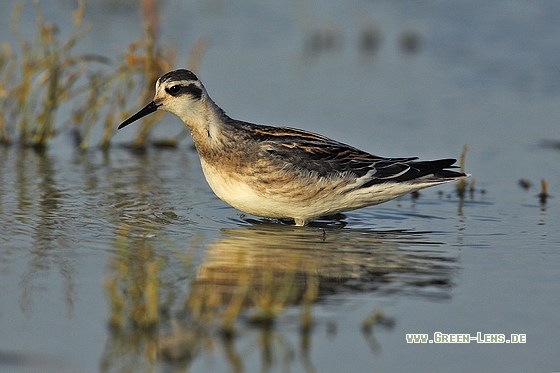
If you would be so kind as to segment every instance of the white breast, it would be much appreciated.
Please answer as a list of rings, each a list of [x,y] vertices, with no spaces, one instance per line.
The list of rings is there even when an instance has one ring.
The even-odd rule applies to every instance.
[[[203,161],[201,161],[204,174],[208,183],[213,191],[220,199],[239,210],[253,215],[274,218],[288,218],[292,216],[291,210],[288,204],[273,200],[262,196],[254,189],[250,185],[250,180],[244,179],[243,176],[233,173],[227,173],[212,166]]]

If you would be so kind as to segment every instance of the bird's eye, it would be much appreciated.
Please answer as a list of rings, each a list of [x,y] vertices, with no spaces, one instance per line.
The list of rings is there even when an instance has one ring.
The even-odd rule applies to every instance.
[[[166,89],[166,90],[170,95],[175,96],[179,94],[181,90],[182,86],[180,85],[174,85],[174,86],[167,88]]]

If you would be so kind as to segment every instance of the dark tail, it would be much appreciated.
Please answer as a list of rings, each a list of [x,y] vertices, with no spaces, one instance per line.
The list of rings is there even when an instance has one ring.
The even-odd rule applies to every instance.
[[[407,163],[412,169],[404,175],[402,181],[410,180],[424,177],[425,176],[433,175],[434,181],[439,180],[443,181],[448,180],[450,181],[456,179],[462,178],[467,176],[465,173],[451,170],[449,169],[458,168],[460,167],[453,165],[456,163],[456,159],[439,159],[441,160],[425,161],[411,161]]]

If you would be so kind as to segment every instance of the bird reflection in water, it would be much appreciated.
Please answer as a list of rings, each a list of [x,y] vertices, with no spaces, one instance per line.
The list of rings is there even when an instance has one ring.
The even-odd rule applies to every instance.
[[[182,301],[176,302],[174,308],[159,313],[153,325],[146,329],[151,348],[145,358],[158,360],[177,367],[187,367],[204,351],[213,351],[216,344],[223,346],[223,352],[233,371],[241,371],[247,355],[238,352],[240,344],[245,345],[249,337],[258,334],[258,343],[248,342],[258,346],[264,368],[279,364],[293,364],[285,356],[298,356],[306,370],[312,370],[309,336],[320,328],[336,334],[336,326],[332,327],[332,320],[314,319],[312,311],[313,305],[326,300],[333,295],[347,292],[382,293],[392,297],[417,296],[443,300],[451,296],[452,279],[457,265],[457,257],[445,246],[429,239],[432,235],[427,232],[381,231],[308,227],[303,228],[264,222],[238,227],[221,229],[221,234],[205,246],[201,263],[196,269]],[[283,342],[286,331],[281,326],[299,324],[300,336],[299,350],[293,350],[294,346]],[[375,345],[371,324],[363,322],[363,336],[369,345]],[[138,340],[133,343],[111,341],[112,346],[136,346],[128,352],[138,351]],[[375,317],[390,330],[393,320],[381,314]],[[122,333],[123,322],[111,338],[119,339],[133,334]],[[158,289],[162,295],[166,289]],[[158,286],[165,286],[161,280]]]

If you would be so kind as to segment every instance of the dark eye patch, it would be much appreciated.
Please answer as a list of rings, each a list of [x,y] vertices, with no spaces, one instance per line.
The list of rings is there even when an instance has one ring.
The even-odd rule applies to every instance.
[[[177,84],[172,86],[165,89],[168,94],[175,97],[180,96],[184,94],[188,94],[194,97],[193,98],[199,100],[202,96],[202,89],[193,84],[184,85],[180,84]]]

